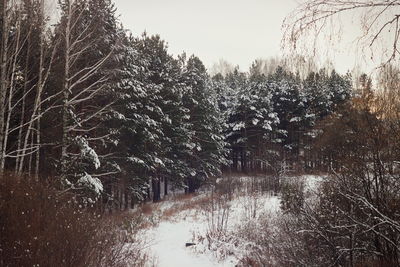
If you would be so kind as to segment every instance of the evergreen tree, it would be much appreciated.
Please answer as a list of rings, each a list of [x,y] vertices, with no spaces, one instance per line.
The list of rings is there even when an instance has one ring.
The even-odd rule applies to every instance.
[[[56,70],[64,74],[61,78],[55,76],[62,98],[55,100],[61,102],[61,155],[59,163],[59,171],[64,183],[74,189],[90,189],[97,195],[104,189],[99,178],[109,171],[109,165],[105,156],[99,154],[102,150],[106,151],[107,136],[103,123],[105,117],[110,113],[113,102],[112,91],[114,74],[118,68],[118,52],[120,48],[121,32],[115,17],[115,10],[110,0],[86,0],[76,1],[66,0],[60,2],[61,12],[61,19],[55,30],[55,40],[59,43],[58,47],[60,64]]]
[[[226,145],[222,133],[223,129],[222,124],[222,117],[219,110],[216,95],[216,91],[212,88],[205,68],[202,62],[197,57],[193,56],[189,58],[185,67],[184,76],[185,83],[189,90],[185,96],[185,105],[190,111],[190,117],[191,129],[193,133],[192,139],[194,145],[191,152],[190,165],[193,169],[188,178],[187,177],[188,192],[192,193],[201,183],[211,176],[219,175],[221,171],[221,167],[227,163],[226,159],[225,150]]]

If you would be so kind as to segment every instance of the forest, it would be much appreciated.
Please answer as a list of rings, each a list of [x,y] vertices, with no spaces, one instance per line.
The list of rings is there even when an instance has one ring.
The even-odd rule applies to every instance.
[[[121,24],[112,0],[59,0],[57,6],[58,18],[55,22],[50,19],[43,0],[1,0],[0,86],[0,266],[156,266],[142,241],[151,209],[176,197],[193,197],[188,203],[213,208],[205,211],[212,220],[205,239],[210,247],[217,242],[231,244],[248,242],[253,245],[239,249],[245,252],[233,266],[396,266],[400,264],[400,71],[398,63],[399,15],[382,22],[372,36],[372,45],[389,26],[396,30],[394,42],[388,46],[391,54],[374,75],[352,72],[340,73],[330,65],[318,67],[313,62],[300,66],[287,59],[269,60],[256,59],[246,72],[235,66],[221,66],[210,72],[197,55],[172,55],[168,50],[168,42],[159,35],[134,35]],[[400,1],[374,3],[366,1],[323,1],[311,0],[299,10],[301,17],[288,28],[296,42],[305,26],[325,19],[325,3],[339,13],[347,9],[368,8],[379,13],[381,9],[399,11]],[[240,197],[244,188],[249,197],[245,210],[249,212],[247,228],[232,230],[241,239],[235,243],[228,232],[229,202]],[[259,210],[262,196],[279,199],[279,218],[272,222]],[[312,194],[306,190],[308,182],[299,178],[311,174],[321,178],[318,189]],[[211,202],[199,201],[205,195]],[[190,209],[183,205],[176,210]],[[313,58],[300,58],[309,62]]]

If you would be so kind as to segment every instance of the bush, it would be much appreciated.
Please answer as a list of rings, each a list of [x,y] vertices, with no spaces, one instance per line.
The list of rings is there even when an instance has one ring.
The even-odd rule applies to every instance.
[[[300,212],[303,207],[305,199],[304,192],[305,194],[305,188],[304,181],[299,179],[295,177],[295,178],[289,181],[285,181],[282,186],[281,191],[281,209],[285,212],[289,212],[297,214],[300,213]]]
[[[135,238],[135,230],[129,227],[129,218],[118,216],[104,216],[92,208],[83,207],[76,202],[73,195],[57,191],[53,186],[25,178],[17,177],[10,175],[4,175],[0,180],[0,266],[134,266],[142,265],[146,258]]]

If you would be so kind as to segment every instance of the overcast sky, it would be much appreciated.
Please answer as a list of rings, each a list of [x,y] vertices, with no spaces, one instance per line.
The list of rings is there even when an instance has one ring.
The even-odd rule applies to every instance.
[[[188,54],[194,54],[200,58],[208,68],[222,58],[235,65],[239,65],[242,71],[246,71],[253,61],[258,58],[266,58],[280,55],[280,44],[282,36],[282,31],[281,27],[283,19],[297,6],[296,0],[114,0],[117,10],[124,27],[130,30],[136,35],[146,31],[150,34],[158,34],[169,43],[169,52],[176,55],[184,51]],[[338,49],[328,55],[338,70],[342,73],[352,69],[355,64],[355,57],[349,54],[344,44],[343,49]]]

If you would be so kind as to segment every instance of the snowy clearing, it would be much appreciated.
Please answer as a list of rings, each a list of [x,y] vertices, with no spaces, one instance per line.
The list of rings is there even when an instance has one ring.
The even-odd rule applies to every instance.
[[[200,267],[209,266],[234,266],[234,262],[218,262],[212,255],[196,253],[193,249],[193,247],[186,247],[185,244],[192,241],[194,232],[200,231],[204,231],[207,226],[206,222],[190,213],[183,216],[184,211],[180,216],[180,221],[161,221],[158,226],[150,230],[148,234],[153,241],[150,247],[151,252],[150,255],[154,257],[154,262],[156,266],[165,267],[188,266]]]
[[[236,245],[229,242],[225,243],[219,241],[221,245],[210,244],[210,240],[207,240],[208,233],[211,227],[212,222],[210,212],[207,208],[211,205],[210,194],[209,192],[187,198],[170,200],[155,204],[152,204],[153,212],[152,216],[156,218],[157,222],[149,229],[145,230],[144,238],[150,241],[148,252],[153,261],[148,266],[172,267],[183,266],[236,266],[239,261],[246,252],[242,251],[245,245]],[[226,216],[226,232],[228,236],[237,228],[261,216],[273,217],[279,214],[280,206],[280,197],[269,192],[261,194],[236,194],[232,199],[227,201],[225,207],[229,213]],[[220,210],[214,210],[212,214],[214,220],[218,221],[220,214]],[[186,243],[195,243],[195,245],[186,247]],[[220,201],[220,198],[213,201]]]

